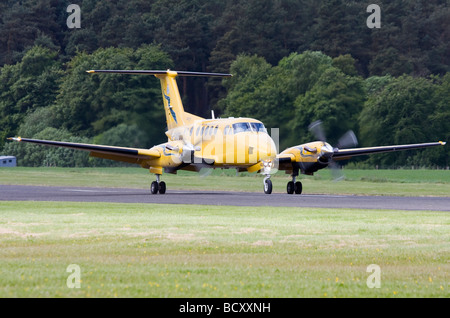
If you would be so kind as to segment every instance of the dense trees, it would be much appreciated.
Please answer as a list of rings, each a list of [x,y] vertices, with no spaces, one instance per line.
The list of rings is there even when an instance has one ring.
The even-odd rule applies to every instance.
[[[449,118],[450,114],[449,101],[449,72],[445,77],[428,79],[411,77],[405,75],[395,79],[390,79],[383,88],[375,92],[370,93],[364,108],[360,115],[361,131],[361,140],[368,145],[385,144],[414,143],[427,140],[448,140],[450,133]],[[394,165],[399,165],[403,162],[410,165],[430,165],[435,164],[448,165],[448,151],[432,149],[427,151],[425,157],[424,152],[404,153],[392,155],[380,155],[377,159],[371,158],[372,162],[387,166]]]
[[[445,0],[423,0],[408,2],[397,0],[376,2],[381,8],[381,29],[367,28],[367,4],[354,0],[339,1],[333,0],[247,0],[243,1],[195,0],[170,1],[166,0],[80,0],[75,2],[81,6],[81,29],[69,29],[66,24],[68,5],[75,1],[45,0],[7,0],[0,2],[0,150],[4,145],[6,137],[16,134],[32,137],[51,127],[47,135],[57,132],[70,139],[79,136],[100,142],[126,143],[131,135],[139,131],[144,133],[132,142],[139,146],[150,146],[163,140],[164,121],[158,81],[151,77],[87,75],[86,70],[96,68],[170,68],[186,70],[232,72],[234,77],[222,83],[216,79],[180,79],[179,84],[186,110],[207,117],[213,108],[219,116],[250,116],[259,118],[269,127],[279,127],[282,147],[312,139],[307,130],[308,123],[319,118],[324,121],[330,140],[335,140],[347,129],[354,129],[363,145],[427,141],[449,138],[450,8]],[[448,152],[433,149],[432,156],[425,158],[420,151],[412,155],[374,157],[371,162],[389,165],[407,164],[448,165]]]
[[[58,90],[59,81],[62,75],[61,65],[56,59],[57,53],[41,47],[32,47],[25,55],[20,62],[13,65],[5,65],[0,71],[0,148],[4,144],[6,137],[16,133],[26,114],[40,107],[46,106],[55,100]]]
[[[74,1],[44,0],[7,0],[0,3],[0,65],[19,62],[25,51],[36,44],[58,51],[61,61],[68,61],[80,51],[91,54],[100,47],[128,47],[136,49],[143,44],[159,43],[163,50],[168,53],[177,69],[204,71],[227,71],[238,55],[243,53],[262,57],[273,66],[290,53],[308,50],[320,51],[333,58],[350,53],[356,60],[355,66],[361,76],[386,75],[399,76],[405,73],[413,76],[442,75],[449,71],[450,47],[450,8],[445,0],[421,0],[406,3],[400,0],[376,2],[381,6],[382,24],[381,29],[370,29],[366,26],[367,4],[354,0],[339,1],[333,0],[247,0],[243,1],[195,0],[172,1],[166,0],[149,1],[145,0],[80,0],[82,29],[69,29],[66,24],[68,4]],[[199,79],[184,82],[181,88],[188,110],[203,115],[209,114],[210,106],[215,107],[222,91],[215,85],[207,85]]]
[[[86,143],[91,138],[97,142],[122,146],[150,147],[165,140],[163,132],[165,128],[164,111],[162,107],[160,82],[152,76],[131,76],[86,74],[86,70],[102,68],[119,69],[166,69],[172,66],[170,58],[155,45],[144,45],[135,50],[127,48],[115,48],[99,49],[92,54],[80,53],[69,62],[64,76],[60,65],[54,59],[56,53],[38,46],[31,49],[18,64],[3,67],[0,74],[0,83],[2,83],[2,99],[0,103],[3,143],[7,137],[16,134],[29,137],[75,140],[81,135]],[[13,144],[7,144],[4,151],[10,153],[19,153],[19,164],[43,164],[38,160],[46,158],[48,164],[58,164],[61,160],[55,159],[58,154],[65,155],[72,152],[53,151],[53,161],[43,155],[47,149],[28,147],[28,153],[16,152]],[[87,164],[84,160],[76,165]],[[32,156],[29,152],[41,153]]]

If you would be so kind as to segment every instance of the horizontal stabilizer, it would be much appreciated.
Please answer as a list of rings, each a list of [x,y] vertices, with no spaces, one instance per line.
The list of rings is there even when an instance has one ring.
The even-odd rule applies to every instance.
[[[123,74],[146,75],[163,75],[180,76],[184,76],[217,77],[231,77],[231,74],[221,73],[196,72],[182,71],[159,70],[90,70],[86,73],[110,73]]]

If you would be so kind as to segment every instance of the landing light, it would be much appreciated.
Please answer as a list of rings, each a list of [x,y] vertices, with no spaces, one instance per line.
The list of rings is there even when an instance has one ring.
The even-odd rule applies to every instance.
[[[273,162],[270,160],[266,161],[263,162],[264,167],[268,168],[269,167],[273,167]]]

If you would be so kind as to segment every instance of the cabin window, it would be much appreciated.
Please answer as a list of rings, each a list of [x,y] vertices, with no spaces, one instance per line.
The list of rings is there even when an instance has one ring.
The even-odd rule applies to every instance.
[[[207,126],[205,130],[205,135],[208,135],[210,127],[211,126]]]
[[[196,136],[198,136],[200,131],[200,126],[199,126],[196,131]]]
[[[214,135],[216,135],[219,127],[217,125],[214,130]]]
[[[191,127],[189,131],[189,134],[192,136],[193,131],[193,127]]]

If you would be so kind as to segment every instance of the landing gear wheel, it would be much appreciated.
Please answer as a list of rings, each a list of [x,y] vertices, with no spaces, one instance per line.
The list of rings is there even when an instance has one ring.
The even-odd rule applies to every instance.
[[[158,182],[154,181],[151,184],[151,185],[150,189],[152,194],[156,194],[158,193],[159,187]]]
[[[159,183],[159,193],[161,194],[165,194],[166,190],[166,186],[165,181],[164,183],[163,181]]]
[[[301,194],[302,192],[302,183],[298,181],[295,183],[294,190],[296,194]]]
[[[291,181],[287,183],[287,192],[288,194],[292,194],[294,193],[295,185],[294,187],[294,182]]]
[[[270,179],[266,179],[265,181],[264,179],[264,193],[267,194],[271,194],[272,192],[272,183]]]

